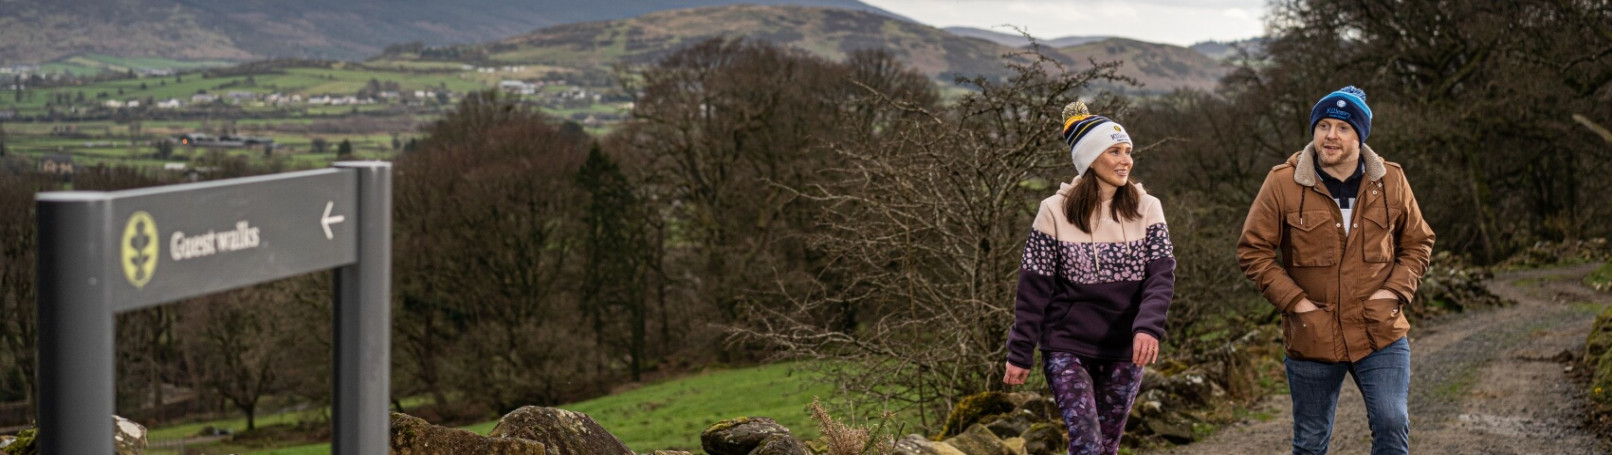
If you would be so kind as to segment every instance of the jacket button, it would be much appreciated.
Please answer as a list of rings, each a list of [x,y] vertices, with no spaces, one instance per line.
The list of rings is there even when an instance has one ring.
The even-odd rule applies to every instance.
[[[1341,223],[1337,223],[1336,222],[1335,227],[1341,227]]]
[[[1358,224],[1352,224],[1352,229],[1356,229],[1358,228]]]
[[[1371,194],[1374,195],[1378,194],[1377,193],[1376,189],[1375,191],[1374,189]]]

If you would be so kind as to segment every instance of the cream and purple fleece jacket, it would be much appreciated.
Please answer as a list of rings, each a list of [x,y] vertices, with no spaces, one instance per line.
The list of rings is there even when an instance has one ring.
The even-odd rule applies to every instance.
[[[1024,250],[1015,305],[1015,319],[1008,337],[1008,362],[1022,368],[1031,368],[1034,349],[1072,353],[1083,357],[1114,361],[1131,361],[1134,333],[1147,333],[1162,341],[1167,311],[1173,297],[1175,259],[1160,201],[1134,184],[1140,196],[1138,220],[1115,222],[1106,201],[1096,213],[1092,233],[1081,231],[1066,219],[1063,208],[1066,196],[1073,187],[1073,182],[1063,184],[1056,194],[1042,201]]]

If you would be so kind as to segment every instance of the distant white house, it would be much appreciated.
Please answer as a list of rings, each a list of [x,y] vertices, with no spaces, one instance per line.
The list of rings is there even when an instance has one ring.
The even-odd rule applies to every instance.
[[[125,106],[124,102],[120,100],[108,100],[104,102],[104,106],[110,108],[121,108]]]
[[[177,99],[169,99],[163,101],[157,102],[155,106],[162,109],[173,109],[178,108],[182,106],[182,102]]]
[[[514,94],[529,95],[535,94],[538,88],[537,85],[517,80],[504,80],[499,83],[498,88],[505,92]]]
[[[196,94],[192,95],[190,99],[192,104],[210,103],[215,101],[218,97],[208,94]]]
[[[140,107],[141,103],[139,100],[130,100],[125,103],[125,107],[132,108]]]
[[[171,162],[167,163],[164,163],[164,170],[169,171],[184,171],[186,168],[186,164],[181,162]]]

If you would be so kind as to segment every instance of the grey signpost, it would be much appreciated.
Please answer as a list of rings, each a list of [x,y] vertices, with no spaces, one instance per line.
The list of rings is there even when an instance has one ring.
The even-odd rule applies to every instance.
[[[113,453],[114,355],[114,317],[117,313],[334,267],[334,455],[383,454],[387,452],[390,316],[391,164],[382,162],[341,162],[328,169],[112,192],[45,192],[36,196],[38,227],[38,326],[39,447],[44,455]]]

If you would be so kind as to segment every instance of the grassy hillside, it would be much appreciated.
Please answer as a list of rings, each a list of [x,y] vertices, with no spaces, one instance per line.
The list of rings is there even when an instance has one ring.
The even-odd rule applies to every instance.
[[[946,74],[1001,74],[1000,56],[1011,49],[984,40],[961,37],[935,28],[866,12],[811,7],[739,5],[657,12],[629,19],[565,25],[545,29],[481,46],[491,60],[503,63],[531,63],[573,67],[604,67],[616,61],[647,62],[655,60],[687,45],[715,37],[743,37],[796,47],[830,59],[840,60],[851,51],[862,49],[885,49],[930,77]]]
[[[1112,38],[1103,41],[1061,48],[1056,51],[1074,62],[1083,63],[1091,59],[1101,62],[1119,60],[1126,62],[1119,72],[1136,79],[1143,85],[1140,91],[1149,92],[1167,91],[1179,87],[1188,87],[1206,90],[1213,90],[1221,77],[1226,74],[1228,68],[1218,61],[1191,49],[1172,45],[1150,43],[1120,38]]]

